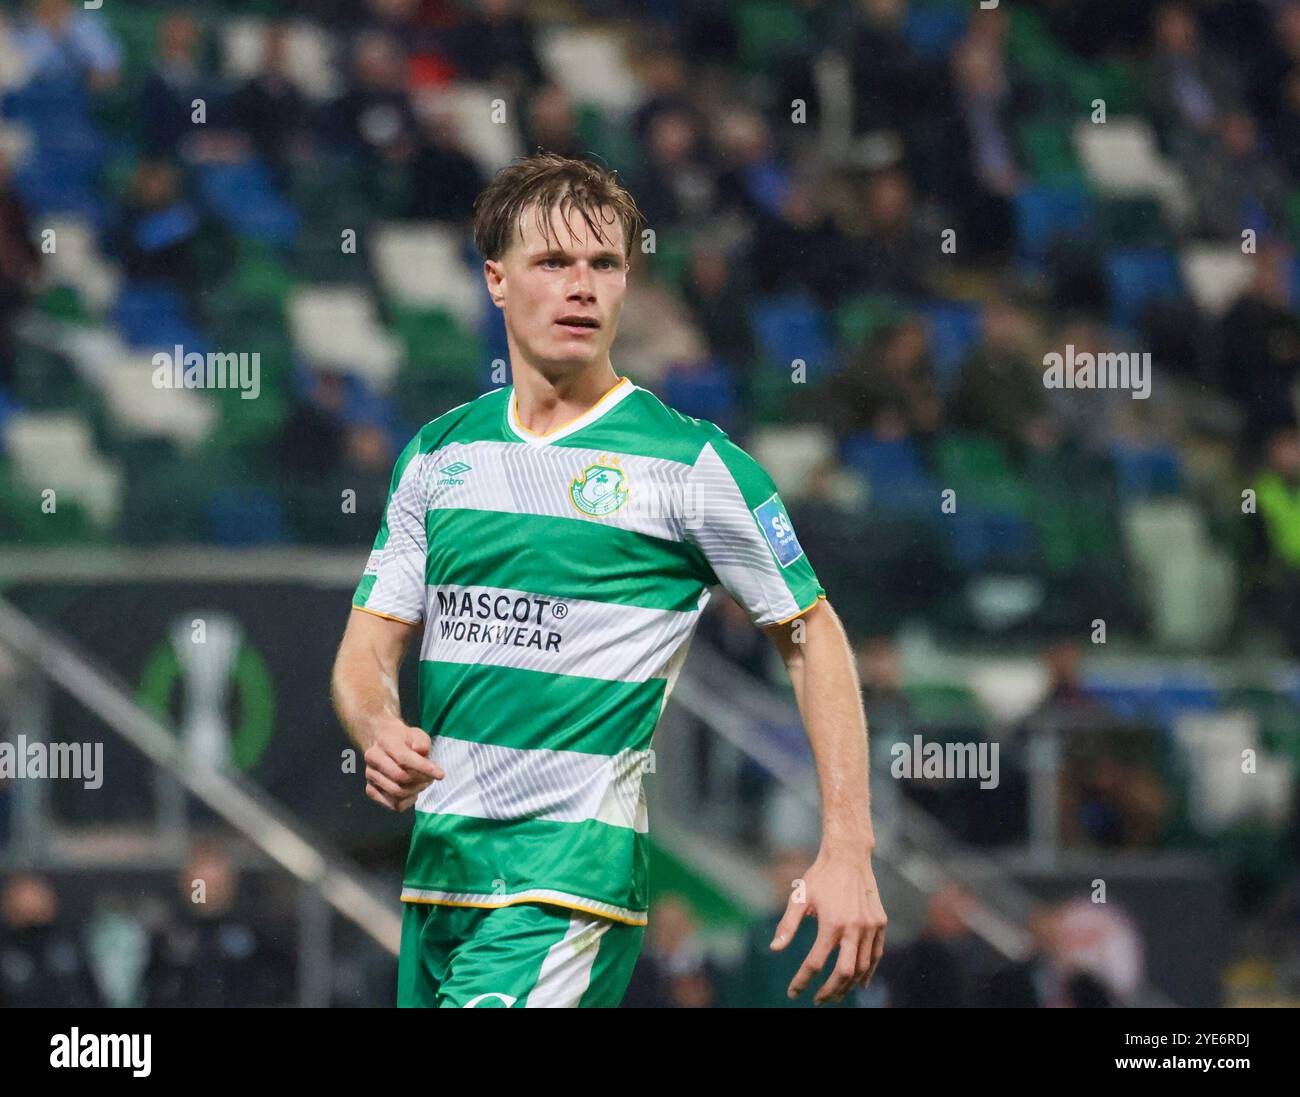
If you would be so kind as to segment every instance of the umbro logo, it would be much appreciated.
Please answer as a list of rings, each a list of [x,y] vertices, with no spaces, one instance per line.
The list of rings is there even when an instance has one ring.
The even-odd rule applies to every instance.
[[[464,462],[456,461],[437,470],[445,477],[438,481],[438,486],[463,484],[464,480],[460,478],[463,473],[471,470],[471,466]]]

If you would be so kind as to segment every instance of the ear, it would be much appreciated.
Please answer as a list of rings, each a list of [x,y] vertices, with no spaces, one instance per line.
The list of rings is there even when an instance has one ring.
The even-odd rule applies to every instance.
[[[503,308],[504,300],[504,289],[505,273],[504,268],[500,262],[488,259],[484,261],[483,271],[487,287],[492,300],[496,307]]]

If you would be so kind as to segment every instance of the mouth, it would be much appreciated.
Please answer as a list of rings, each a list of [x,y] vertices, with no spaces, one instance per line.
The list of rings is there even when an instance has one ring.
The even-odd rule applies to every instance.
[[[599,321],[593,317],[572,315],[563,317],[555,322],[558,326],[571,333],[580,335],[593,334],[599,327]]]

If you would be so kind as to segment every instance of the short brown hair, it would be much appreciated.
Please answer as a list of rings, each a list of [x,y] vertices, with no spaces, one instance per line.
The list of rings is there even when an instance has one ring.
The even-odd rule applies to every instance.
[[[475,245],[486,259],[498,260],[521,233],[519,222],[525,208],[536,202],[538,226],[546,240],[551,240],[550,212],[558,206],[567,225],[569,213],[576,208],[597,238],[606,238],[599,209],[610,206],[623,227],[625,254],[628,258],[645,220],[631,195],[618,181],[617,172],[588,161],[543,152],[517,161],[500,170],[474,202],[473,235]]]

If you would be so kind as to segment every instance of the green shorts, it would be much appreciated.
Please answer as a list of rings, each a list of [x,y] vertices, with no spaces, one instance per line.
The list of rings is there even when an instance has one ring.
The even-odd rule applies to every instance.
[[[397,1003],[398,1007],[615,1007],[621,1002],[642,946],[645,927],[617,922],[599,916],[547,904],[527,903],[488,908],[405,902],[400,950]]]

